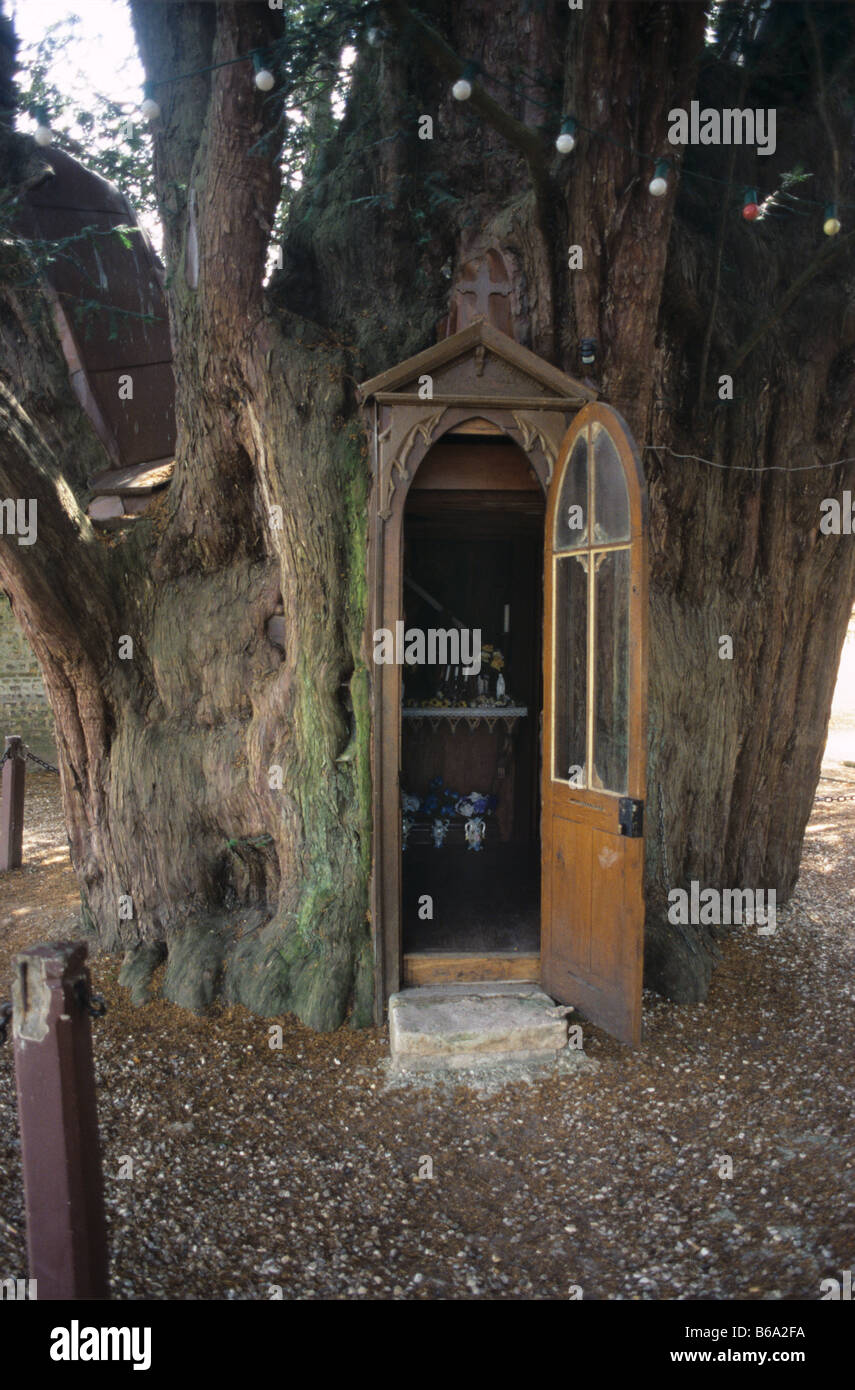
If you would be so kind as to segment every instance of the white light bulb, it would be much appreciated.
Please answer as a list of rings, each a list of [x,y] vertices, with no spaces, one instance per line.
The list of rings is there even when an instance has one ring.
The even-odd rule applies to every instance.
[[[464,101],[470,98],[472,94],[472,85],[466,78],[460,78],[454,84],[452,88],[452,94],[455,99],[459,101]]]
[[[660,176],[656,176],[651,181],[649,185],[649,193],[655,197],[662,197],[667,193],[668,185],[666,179]]]
[[[377,28],[370,28],[367,32],[366,36],[368,44],[371,46],[377,46],[380,42],[381,37],[380,32]]]
[[[46,147],[52,144],[52,131],[47,125],[39,124],[36,129],[34,136],[36,144],[42,147]]]
[[[576,141],[575,136],[568,132],[564,132],[558,135],[555,142],[557,150],[562,154],[569,154],[575,147]]]
[[[835,217],[830,217],[824,222],[823,227],[824,233],[829,236],[837,235],[841,229],[841,222]]]
[[[141,104],[140,109],[142,116],[147,120],[154,120],[158,119],[161,113],[160,108],[157,102],[151,98],[146,98]]]
[[[271,90],[276,82],[273,73],[263,67],[255,73],[255,86],[260,90],[265,92]]]

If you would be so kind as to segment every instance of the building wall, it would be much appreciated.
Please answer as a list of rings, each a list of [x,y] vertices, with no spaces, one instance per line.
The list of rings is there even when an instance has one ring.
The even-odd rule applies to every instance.
[[[55,744],[52,718],[35,657],[27,644],[13,615],[8,599],[0,591],[0,751],[3,737],[12,734],[20,735],[33,752],[55,763]]]

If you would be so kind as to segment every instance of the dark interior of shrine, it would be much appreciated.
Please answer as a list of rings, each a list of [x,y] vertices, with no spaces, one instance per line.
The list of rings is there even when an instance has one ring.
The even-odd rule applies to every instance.
[[[465,676],[448,663],[403,667],[402,772],[404,831],[402,924],[404,952],[538,952],[540,928],[540,869],[539,814],[543,533],[544,497],[525,454],[513,441],[473,421],[467,433],[447,437],[429,452],[417,473],[408,497],[404,530],[404,620],[406,629],[481,629],[481,677]]]

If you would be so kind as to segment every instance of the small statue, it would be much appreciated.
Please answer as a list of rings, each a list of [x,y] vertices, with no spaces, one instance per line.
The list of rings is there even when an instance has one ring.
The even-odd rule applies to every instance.
[[[465,828],[465,835],[468,850],[482,851],[486,829],[486,824],[484,818],[472,816],[467,821]]]
[[[435,818],[432,823],[432,835],[435,848],[440,849],[446,837],[450,821],[443,818]]]

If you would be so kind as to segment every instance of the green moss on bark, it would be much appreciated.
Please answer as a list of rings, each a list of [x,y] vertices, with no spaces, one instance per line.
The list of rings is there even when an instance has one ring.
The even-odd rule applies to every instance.
[[[368,508],[370,488],[365,437],[355,421],[345,438],[342,462],[346,508],[345,518],[348,547],[348,584],[347,633],[354,665],[350,686],[354,726],[355,756],[353,762],[362,871],[364,876],[366,901],[371,867],[372,793],[370,750],[371,730],[371,690],[370,675],[363,656],[365,627],[368,600],[367,583]]]
[[[354,998],[349,1020],[352,1027],[357,1028],[369,1026],[373,1023],[374,1013],[374,956],[372,944],[369,939],[365,944],[357,962],[354,989]]]
[[[367,596],[367,506],[369,486],[364,437],[357,421],[337,435],[333,467],[342,504],[339,539],[342,561],[338,567],[341,581],[339,642],[326,627],[314,632],[297,662],[293,730],[297,758],[292,787],[303,825],[305,876],[290,910],[273,921],[254,941],[236,943],[225,966],[224,994],[267,1016],[289,1011],[314,1028],[335,1029],[347,1018],[356,1027],[372,1022],[373,958],[367,914],[371,854],[370,679],[363,652]],[[339,695],[342,662],[351,666],[349,685],[352,727],[348,729]]]
[[[214,921],[200,921],[188,925],[170,939],[167,963],[162,989],[164,997],[181,1006],[195,1012],[204,1011],[220,991],[224,957],[227,949],[229,931],[226,923]]]
[[[148,1003],[151,997],[152,978],[157,968],[167,955],[165,942],[143,943],[129,950],[125,955],[118,979],[119,984],[129,989],[132,1004],[139,1006]]]

